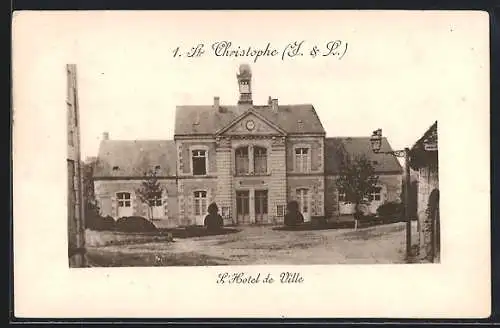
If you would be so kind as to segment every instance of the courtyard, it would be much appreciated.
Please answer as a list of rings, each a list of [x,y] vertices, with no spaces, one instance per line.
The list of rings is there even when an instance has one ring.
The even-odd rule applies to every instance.
[[[239,232],[222,235],[176,239],[172,242],[154,240],[150,242],[136,242],[128,244],[99,246],[91,244],[87,245],[87,253],[90,265],[107,267],[112,266],[204,266],[227,265],[261,265],[265,264],[282,265],[343,264],[386,264],[405,263],[405,223],[394,223],[390,224],[357,229],[337,229],[306,231],[289,231],[275,230],[269,226],[249,226],[239,227]],[[413,244],[416,244],[416,226],[413,226]]]

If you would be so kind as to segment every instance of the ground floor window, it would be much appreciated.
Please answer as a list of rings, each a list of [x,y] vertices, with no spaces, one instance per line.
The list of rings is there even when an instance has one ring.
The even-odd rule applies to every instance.
[[[160,206],[162,206],[162,193],[160,192],[155,192],[150,195],[149,201],[149,205],[153,207]]]
[[[224,218],[229,218],[230,216],[230,208],[226,206],[225,206],[221,208],[221,216]]]
[[[194,211],[195,215],[199,216],[205,214],[207,209],[207,192],[205,191],[195,191],[194,194]]]
[[[119,192],[118,194],[117,192],[117,197],[118,207],[131,207],[131,194],[127,192]]]
[[[370,192],[367,197],[367,200],[371,202],[372,201],[380,201],[381,199],[381,192],[382,188],[380,187],[374,187]]]

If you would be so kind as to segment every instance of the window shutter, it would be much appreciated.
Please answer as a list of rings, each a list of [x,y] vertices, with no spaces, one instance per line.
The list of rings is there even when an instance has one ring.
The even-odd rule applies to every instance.
[[[164,214],[164,216],[168,218],[168,194],[166,189],[163,189],[162,194],[162,202]]]
[[[305,172],[310,172],[312,165],[311,167],[312,157],[312,152],[310,147],[307,152],[306,159],[306,167]]]
[[[111,216],[116,217],[118,216],[117,206],[117,202],[116,195],[113,195],[111,198]]]
[[[188,207],[187,205],[188,212],[187,210],[188,217],[194,215],[194,207],[193,209],[194,203],[194,197],[192,194],[188,196]]]
[[[134,192],[131,192],[131,201],[132,211],[133,215],[140,215],[140,213],[138,213],[138,209],[137,198]]]

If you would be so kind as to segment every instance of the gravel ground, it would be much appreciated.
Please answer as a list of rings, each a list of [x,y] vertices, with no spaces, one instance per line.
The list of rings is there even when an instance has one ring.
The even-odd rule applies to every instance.
[[[357,229],[338,229],[307,231],[285,231],[273,230],[270,226],[241,227],[241,232],[227,235],[211,236],[183,239],[177,239],[173,242],[161,242],[133,243],[126,245],[95,246],[88,248],[88,256],[91,263],[95,266],[160,266],[213,265],[288,264],[292,265],[309,264],[363,264],[386,263],[404,263],[405,237],[405,223],[396,223],[387,225]]]

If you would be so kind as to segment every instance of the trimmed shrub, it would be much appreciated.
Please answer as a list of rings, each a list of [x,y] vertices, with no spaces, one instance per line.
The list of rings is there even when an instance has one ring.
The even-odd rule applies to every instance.
[[[379,217],[383,219],[398,219],[402,217],[404,213],[404,205],[398,202],[388,202],[383,204],[378,207],[377,212],[378,217]]]
[[[103,217],[98,215],[93,215],[86,217],[85,223],[87,228],[91,230],[99,231],[114,230],[115,226],[115,220],[110,216]]]
[[[287,226],[294,226],[299,225],[304,223],[304,218],[302,214],[300,213],[299,209],[299,205],[297,201],[290,201],[287,205],[287,212],[284,218],[284,225]]]
[[[312,216],[311,219],[311,224],[315,226],[325,226],[327,225],[327,221],[325,217],[323,216]]]
[[[136,216],[131,216],[129,217],[123,217],[117,220],[115,226],[115,231],[128,232],[153,232],[157,231],[156,226],[144,217]]]

